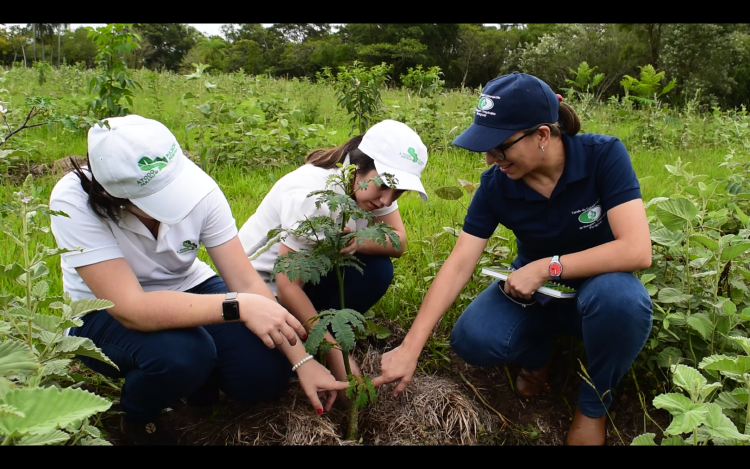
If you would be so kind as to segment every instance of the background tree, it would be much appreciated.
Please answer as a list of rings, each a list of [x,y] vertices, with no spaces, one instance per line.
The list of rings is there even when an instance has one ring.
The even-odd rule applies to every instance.
[[[134,28],[142,38],[144,42],[142,59],[143,65],[150,69],[162,71],[166,70],[175,71],[179,70],[183,58],[196,43],[201,34],[194,28],[188,25],[179,23],[135,23]]]

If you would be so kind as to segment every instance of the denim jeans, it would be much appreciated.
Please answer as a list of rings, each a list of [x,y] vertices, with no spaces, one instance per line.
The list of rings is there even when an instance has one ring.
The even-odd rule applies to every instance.
[[[90,338],[118,367],[120,371],[95,359],[79,356],[80,360],[93,370],[109,377],[126,379],[121,394],[120,405],[126,419],[135,423],[146,423],[157,418],[160,412],[179,398],[190,396],[210,378],[230,398],[241,401],[264,401],[278,399],[288,388],[292,368],[284,354],[277,349],[270,349],[242,323],[236,322],[151,332],[143,332],[127,329],[104,309],[85,315],[83,327],[71,329],[70,335]],[[215,276],[187,291],[188,293],[205,294],[227,293],[227,288],[221,277]]]
[[[393,280],[394,272],[392,261],[389,256],[372,255],[356,253],[356,257],[365,264],[361,273],[352,267],[345,267],[344,272],[344,306],[364,314],[384,296]],[[320,284],[305,284],[304,290],[310,300],[317,311],[322,311],[328,309],[341,309],[340,296],[337,278],[335,272],[331,271],[327,276],[321,278]]]
[[[599,396],[614,388],[628,370],[648,338],[652,324],[652,303],[644,286],[634,275],[627,273],[607,273],[589,279],[580,286],[576,299],[559,299],[542,306],[538,303],[524,308],[510,300],[500,289],[501,281],[495,281],[472,302],[458,319],[451,334],[450,342],[454,352],[469,364],[477,366],[498,366],[511,362],[520,364],[531,371],[544,367],[551,359],[555,335],[560,334],[572,335],[583,339],[587,358],[586,369],[597,390],[584,381],[579,388],[578,407],[583,414],[592,417],[602,416],[611,403],[611,391],[601,401]]]

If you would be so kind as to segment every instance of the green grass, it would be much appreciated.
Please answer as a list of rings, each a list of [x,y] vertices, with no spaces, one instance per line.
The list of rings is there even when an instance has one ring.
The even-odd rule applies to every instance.
[[[375,308],[377,313],[396,321],[403,329],[408,329],[421,303],[430,280],[449,253],[455,239],[451,234],[427,243],[420,242],[448,227],[460,228],[469,200],[466,195],[459,201],[445,201],[434,195],[436,188],[458,184],[459,178],[476,183],[486,167],[483,156],[454,148],[448,150],[430,151],[428,164],[423,174],[423,182],[431,198],[424,203],[417,194],[407,193],[399,201],[400,212],[407,230],[407,252],[400,258],[394,260],[396,280],[387,294]],[[636,174],[640,179],[644,200],[672,194],[673,190],[665,164],[671,164],[678,158],[691,163],[692,172],[715,178],[726,177],[726,170],[718,165],[734,145],[711,139],[711,128],[697,118],[695,128],[705,133],[700,145],[690,146],[667,142],[654,149],[638,143],[640,121],[636,110],[625,119],[616,118],[616,111],[603,106],[593,108],[583,121],[584,131],[607,133],[634,143],[628,144]],[[217,90],[238,102],[251,97],[275,95],[277,99],[288,98],[292,106],[305,110],[317,106],[317,121],[338,132],[333,139],[337,144],[347,140],[351,126],[346,115],[338,108],[331,89],[304,82],[231,76],[207,76],[210,82],[217,85]],[[145,89],[136,93],[132,112],[163,121],[185,146],[184,125],[196,116],[195,103],[182,104],[182,95],[189,91],[209,97],[198,80],[187,82],[182,76],[171,74],[157,75],[154,87],[149,85],[150,72],[139,71],[135,75]],[[278,178],[295,168],[291,163],[272,170],[254,165],[250,154],[246,162],[232,166],[212,166],[207,170],[217,181],[229,200],[238,228],[246,221]],[[25,95],[55,93],[59,99],[58,113],[77,113],[85,101],[87,77],[93,72],[82,73],[66,68],[53,72],[44,86],[38,85],[34,71],[20,70],[8,74],[4,87],[11,91],[9,108],[21,106]],[[48,163],[68,155],[86,155],[86,135],[84,131],[70,132],[57,125],[24,131],[5,145],[36,149],[29,162]],[[469,94],[446,93],[442,140],[449,143],[466,125],[449,134],[449,130],[466,121],[475,98]],[[473,279],[439,326],[440,336],[445,337],[462,310],[486,283],[479,279]],[[382,94],[390,113],[395,105],[405,108],[416,106],[416,100],[400,90],[387,90]],[[4,236],[0,241],[0,262],[5,264],[19,260],[20,251]],[[51,286],[53,290],[62,290],[58,258],[49,261]],[[55,178],[45,176],[35,182],[45,188],[44,197],[49,197]],[[499,226],[496,235],[508,239],[502,243],[514,253],[511,233]],[[6,180],[0,189],[4,201],[18,189]],[[55,240],[49,233],[42,241],[52,246]],[[6,291],[16,287],[3,280],[2,289]],[[200,258],[208,259],[203,250]]]

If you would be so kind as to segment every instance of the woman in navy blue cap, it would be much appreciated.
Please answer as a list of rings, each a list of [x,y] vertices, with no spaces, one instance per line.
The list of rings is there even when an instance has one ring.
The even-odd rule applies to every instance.
[[[490,168],[482,174],[480,185],[470,205],[457,243],[428,291],[410,331],[400,346],[382,356],[381,375],[373,381],[377,385],[401,380],[393,395],[402,393],[416,370],[418,357],[431,331],[471,277],[488,241],[499,224],[515,232],[518,253],[506,282],[495,281],[470,304],[456,323],[451,335],[451,346],[462,359],[474,366],[497,366],[512,362],[523,365],[516,382],[516,392],[527,399],[538,395],[546,385],[555,334],[572,334],[583,338],[587,356],[586,368],[596,389],[584,382],[580,386],[578,403],[566,442],[571,445],[602,445],[605,441],[605,414],[611,402],[611,392],[630,367],[647,340],[652,324],[652,303],[645,288],[632,272],[651,266],[651,244],[648,224],[639,186],[626,148],[616,137],[594,134],[579,134],[580,122],[573,109],[542,80],[516,71],[488,82],[477,104],[474,122],[452,144],[482,154]],[[577,298],[544,301],[537,289],[551,279],[577,289]]]

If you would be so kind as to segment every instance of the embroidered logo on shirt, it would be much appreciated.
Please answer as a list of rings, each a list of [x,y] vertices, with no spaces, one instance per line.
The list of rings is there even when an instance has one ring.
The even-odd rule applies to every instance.
[[[485,97],[481,97],[478,102],[477,105],[477,109],[484,111],[491,110],[494,106],[494,102],[492,99]]]
[[[193,251],[197,249],[198,249],[198,245],[189,240],[187,240],[182,243],[184,247],[177,251],[177,254],[181,254]]]
[[[153,159],[144,155],[137,163],[140,169],[148,173],[144,177],[135,182],[140,186],[144,186],[150,182],[160,171],[164,169],[175,156],[177,149],[177,143],[173,143],[170,149],[164,157],[157,157]]]
[[[581,223],[587,224],[592,223],[596,221],[600,218],[601,214],[601,206],[595,206],[584,212],[578,218]]]

